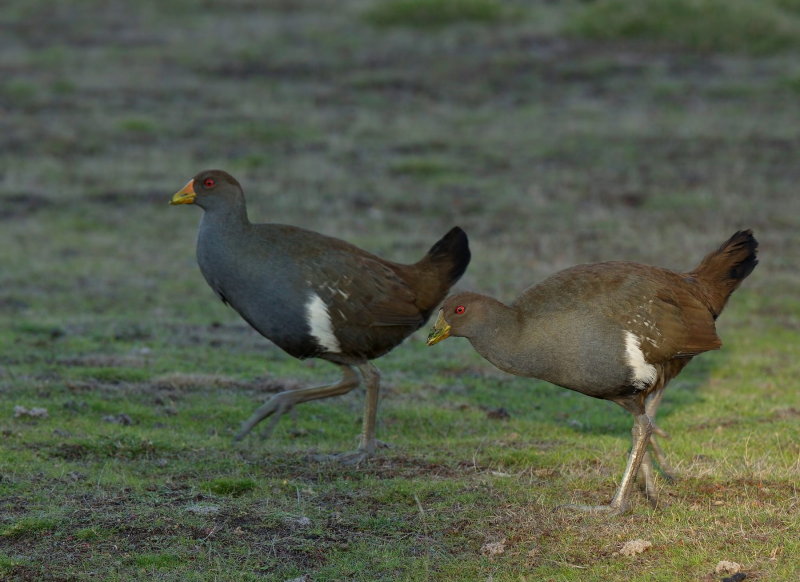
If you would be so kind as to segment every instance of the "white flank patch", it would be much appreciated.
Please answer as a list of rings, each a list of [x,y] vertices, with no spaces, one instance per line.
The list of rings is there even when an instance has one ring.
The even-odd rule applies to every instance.
[[[340,352],[341,348],[339,342],[334,333],[329,312],[326,305],[318,295],[312,294],[306,306],[307,318],[310,329],[310,333],[319,344],[325,349],[330,352]]]
[[[633,377],[633,383],[638,389],[643,389],[649,386],[655,381],[657,374],[656,367],[646,362],[644,355],[640,347],[640,340],[631,331],[625,331],[625,349],[627,362],[631,369]]]

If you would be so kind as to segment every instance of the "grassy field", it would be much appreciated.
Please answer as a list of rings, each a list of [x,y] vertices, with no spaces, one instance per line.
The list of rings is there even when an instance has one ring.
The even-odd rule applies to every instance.
[[[723,580],[714,568],[723,560],[739,563],[748,580],[789,581],[800,579],[800,391],[798,263],[800,259],[800,17],[795,0],[736,1],[720,22],[718,1],[665,0],[670,18],[654,18],[632,1],[562,2],[305,0],[166,2],[8,0],[0,14],[0,525],[0,579],[16,581],[148,580],[625,581]],[[253,220],[295,224],[341,237],[395,261],[415,261],[450,225],[459,224],[470,234],[474,261],[458,286],[510,300],[531,283],[574,263],[623,258],[686,270],[737,229],[751,227],[760,241],[760,263],[717,322],[724,349],[698,357],[667,390],[658,423],[673,436],[664,446],[681,479],[658,483],[663,506],[652,508],[637,494],[630,514],[613,519],[558,510],[563,503],[605,503],[615,491],[630,443],[631,416],[612,404],[498,371],[457,338],[426,349],[423,330],[377,363],[384,377],[377,436],[393,446],[360,467],[343,466],[319,456],[353,448],[359,431],[362,393],[304,405],[282,420],[271,439],[230,440],[242,420],[275,391],[335,379],[329,363],[295,361],[255,333],[212,295],[195,266],[194,239],[200,210],[166,203],[197,170],[226,168],[243,182]],[[643,554],[620,554],[626,541],[651,541]]]

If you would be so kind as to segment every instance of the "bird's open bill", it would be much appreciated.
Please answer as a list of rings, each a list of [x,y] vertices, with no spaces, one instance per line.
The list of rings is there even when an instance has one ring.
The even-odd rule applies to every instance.
[[[443,311],[440,309],[435,323],[427,339],[427,345],[431,346],[445,339],[450,336],[451,327],[444,318]]]
[[[194,180],[192,179],[179,191],[174,194],[170,202],[171,205],[186,204],[191,204],[195,202],[196,194],[194,190]]]

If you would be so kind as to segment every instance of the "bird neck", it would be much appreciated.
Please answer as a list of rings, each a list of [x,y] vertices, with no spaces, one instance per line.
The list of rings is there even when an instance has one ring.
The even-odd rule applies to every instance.
[[[220,230],[224,231],[231,230],[240,230],[251,225],[248,217],[245,202],[241,196],[237,198],[225,200],[225,204],[217,204],[205,207],[201,223],[201,229]]]
[[[545,376],[551,364],[547,362],[547,357],[539,353],[534,347],[540,343],[534,328],[524,322],[522,316],[515,308],[493,300],[487,307],[489,312],[481,333],[469,339],[476,351],[501,370],[517,375],[540,377]]]
[[[485,297],[482,303],[483,316],[479,322],[479,327],[474,335],[468,335],[469,340],[481,355],[499,367],[504,367],[499,364],[498,355],[507,353],[515,344],[519,335],[519,329],[520,323],[514,310],[509,306],[490,297]]]

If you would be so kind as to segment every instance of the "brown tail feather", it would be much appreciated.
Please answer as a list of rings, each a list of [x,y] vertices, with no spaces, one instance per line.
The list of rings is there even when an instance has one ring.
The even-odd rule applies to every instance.
[[[749,230],[738,231],[718,248],[707,255],[689,275],[698,280],[702,284],[711,310],[715,319],[723,309],[730,295],[753,270],[758,263],[756,256],[758,243]]]

